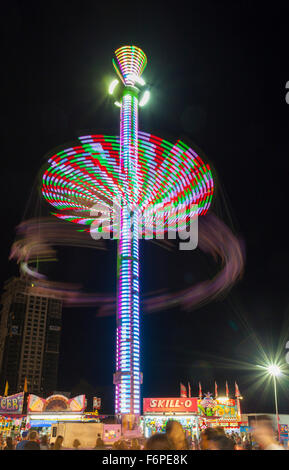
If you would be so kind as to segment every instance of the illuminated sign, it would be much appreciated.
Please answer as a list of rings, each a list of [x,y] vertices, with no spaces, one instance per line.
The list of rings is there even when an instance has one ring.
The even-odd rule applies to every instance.
[[[238,411],[237,408],[235,399],[224,398],[219,399],[215,399],[209,401],[205,399],[203,400],[198,400],[198,414],[203,417],[214,417],[227,419],[229,418],[233,418],[237,419],[238,415]]]
[[[198,407],[197,400],[199,399],[195,398],[183,398],[177,397],[179,398],[143,398],[143,413],[152,413],[157,412],[170,413],[175,412],[182,413],[180,412],[187,413],[197,413]]]
[[[93,397],[93,408],[98,410],[99,409],[101,408],[101,398],[97,397]]]
[[[41,421],[49,423],[54,423],[60,421],[81,421],[83,417],[83,414],[75,413],[65,413],[67,412],[59,413],[47,413],[43,412],[45,413],[34,413],[29,415],[29,421],[31,425],[36,422]]]
[[[69,399],[63,395],[53,395],[45,399],[32,394],[28,396],[27,412],[57,412],[61,411],[68,412],[79,412],[84,411],[85,407],[85,395],[80,395],[71,399]]]
[[[6,397],[0,397],[0,414],[5,414],[7,413],[12,414],[20,414],[22,413],[24,394],[23,392],[17,394]]]
[[[31,423],[31,428],[34,427],[49,427],[53,424],[55,424],[55,420],[32,420]]]

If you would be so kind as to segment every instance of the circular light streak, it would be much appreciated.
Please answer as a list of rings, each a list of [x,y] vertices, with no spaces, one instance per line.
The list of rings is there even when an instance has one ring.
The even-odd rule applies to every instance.
[[[100,135],[88,135],[80,137],[78,144],[52,155],[48,161],[49,165],[43,176],[42,192],[45,199],[59,211],[53,214],[62,219],[83,225],[91,225],[97,216],[91,216],[92,207],[100,202],[109,214],[112,210],[114,200],[121,207],[125,202],[128,206],[132,204],[132,191],[126,191],[124,174],[120,170],[119,137]],[[205,215],[210,205],[213,192],[213,182],[212,175],[209,165],[204,163],[197,153],[179,140],[175,143],[171,143],[150,134],[139,132],[138,139],[138,159],[137,176],[138,194],[137,205],[140,211],[149,214],[157,204],[160,209],[155,219],[161,221],[167,207],[175,207],[182,206],[184,210],[183,221],[179,221],[181,225],[186,223],[186,218],[190,205],[198,205],[197,215]],[[176,222],[173,216],[168,222],[168,227]]]
[[[119,82],[119,80],[118,79],[114,79],[110,84],[109,86],[109,90],[108,90],[110,95],[113,95],[115,89]]]
[[[145,106],[148,102],[150,98],[150,91],[148,90],[146,90],[143,95],[139,103],[140,108],[141,107]]]

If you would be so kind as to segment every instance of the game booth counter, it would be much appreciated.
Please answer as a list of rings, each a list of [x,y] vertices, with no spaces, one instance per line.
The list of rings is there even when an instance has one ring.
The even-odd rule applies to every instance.
[[[32,428],[38,431],[40,435],[48,435],[51,443],[55,441],[57,435],[63,435],[64,439],[64,447],[72,448],[73,440],[77,438],[80,439],[82,446],[91,448],[95,446],[97,437],[101,437],[108,446],[121,438],[121,424],[114,424],[102,423],[102,419],[107,418],[107,415],[99,415],[98,410],[91,412],[85,412],[86,402],[85,395],[80,395],[70,399],[63,395],[56,395],[56,394],[44,399],[35,395],[29,395],[27,405],[27,422],[26,429]]]
[[[211,394],[207,392],[203,399],[195,397],[191,398],[187,397],[167,398],[143,398],[143,414],[141,421],[142,432],[146,438],[157,432],[165,432],[166,425],[168,420],[178,420],[182,425],[188,438],[192,440],[198,439],[201,431],[208,427],[214,427],[219,426],[223,427],[226,433],[240,433],[241,416],[240,403],[239,398],[233,399],[226,397],[213,398]]]
[[[186,436],[192,440],[199,438],[198,413],[198,398],[188,398],[178,397],[176,398],[143,398],[143,415],[140,421],[143,433],[146,438],[157,432],[165,432],[167,422],[170,420],[176,420],[180,422],[185,430]]]
[[[85,395],[80,395],[70,399],[63,395],[53,395],[45,399],[32,394],[28,395],[27,408],[27,419],[26,428],[28,429],[33,428],[41,434],[46,434],[50,435],[51,431],[51,426],[61,421],[76,422],[80,422],[84,419],[85,401]]]
[[[23,392],[5,397],[0,397],[0,433],[4,439],[9,436],[13,437],[19,436],[22,430],[24,430],[26,426],[26,415],[23,414],[24,393]]]

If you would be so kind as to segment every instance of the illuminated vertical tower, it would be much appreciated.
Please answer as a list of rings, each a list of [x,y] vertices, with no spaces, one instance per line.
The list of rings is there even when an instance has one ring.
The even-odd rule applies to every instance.
[[[47,168],[43,174],[42,189],[43,196],[54,208],[53,215],[61,219],[84,226],[83,231],[88,231],[93,238],[99,239],[96,235],[110,234],[118,230],[118,262],[116,370],[114,376],[115,392],[115,413],[126,418],[127,422],[134,423],[134,417],[140,415],[140,387],[142,380],[140,368],[139,317],[139,232],[146,238],[143,227],[140,231],[139,217],[144,222],[145,228],[163,236],[163,230],[174,229],[177,221],[178,230],[186,231],[188,220],[197,215],[204,215],[209,209],[213,193],[213,181],[210,168],[195,151],[179,140],[173,143],[152,135],[138,131],[138,109],[146,104],[150,93],[141,75],[146,66],[147,59],[142,50],[134,46],[124,46],[116,50],[113,65],[118,77],[113,80],[109,87],[109,92],[115,99],[115,103],[120,109],[120,136],[96,135],[81,136],[67,148],[53,150],[49,157]],[[115,225],[114,216],[119,215],[119,223]],[[163,226],[166,217],[168,227]],[[181,207],[183,212],[175,211]],[[99,223],[103,225],[99,231]],[[99,221],[99,211],[102,215]]]
[[[124,46],[115,51],[116,58],[113,62],[114,67],[123,84],[119,101],[114,103],[120,107],[120,175],[123,180],[123,185],[125,196],[120,212],[120,234],[118,246],[118,287],[117,310],[116,369],[114,376],[114,383],[116,387],[115,400],[115,413],[119,414],[140,415],[140,387],[142,380],[140,369],[139,309],[139,252],[138,229],[138,177],[137,173],[138,163],[138,107],[146,101],[149,92],[144,93],[141,103],[139,103],[139,85],[145,85],[141,75],[146,66],[147,60],[142,50],[134,46]],[[119,82],[115,79],[110,89],[111,93]]]

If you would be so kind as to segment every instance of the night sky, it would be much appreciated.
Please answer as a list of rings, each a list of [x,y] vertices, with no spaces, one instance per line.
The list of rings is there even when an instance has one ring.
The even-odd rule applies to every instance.
[[[221,1],[174,2],[170,9],[167,2],[78,2],[12,1],[5,5],[1,20],[2,40],[2,100],[2,183],[0,187],[2,204],[1,259],[1,285],[9,276],[18,272],[16,263],[8,260],[17,225],[26,218],[47,215],[50,208],[36,196],[46,152],[74,139],[84,131],[118,135],[118,112],[107,97],[107,85],[114,76],[111,60],[115,49],[126,44],[135,44],[143,49],[149,60],[143,77],[153,86],[151,103],[140,114],[140,129],[171,140],[178,137],[200,148],[213,169],[216,187],[212,209],[245,243],[246,259],[244,275],[227,295],[191,312],[169,310],[142,316],[142,369],[144,376],[143,397],[179,396],[179,382],[191,383],[193,394],[197,395],[199,380],[204,391],[214,391],[214,380],[218,383],[220,394],[225,392],[226,379],[232,396],[236,379],[243,397],[244,408],[251,412],[272,412],[274,408],[272,384],[265,387],[258,382],[258,372],[251,367],[263,360],[262,352],[278,355],[285,365],[285,344],[289,339],[288,316],[288,274],[289,258],[286,205],[287,201],[289,141],[289,106],[285,100],[285,85],[289,78],[288,50],[289,46],[288,7],[280,2]],[[98,393],[106,395],[105,412],[112,412],[112,377],[114,366],[115,317],[99,318],[96,308],[64,309],[58,390]],[[189,253],[175,250],[171,253],[150,242],[141,242],[141,294],[163,288],[172,292],[211,276],[215,264],[198,250]],[[105,252],[79,248],[63,248],[58,250],[59,261],[49,268],[50,279],[82,283],[86,291],[114,292],[116,283],[116,243],[111,242]],[[288,382],[283,377],[279,389],[280,412],[288,412]]]

